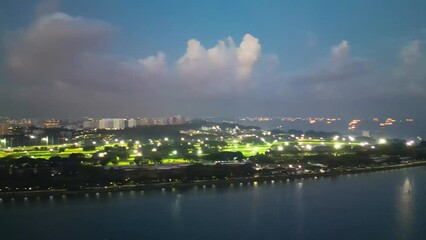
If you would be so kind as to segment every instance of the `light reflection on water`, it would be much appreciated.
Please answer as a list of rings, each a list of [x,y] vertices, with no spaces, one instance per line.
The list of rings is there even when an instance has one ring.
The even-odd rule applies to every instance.
[[[90,227],[93,220],[105,229],[105,236],[111,238],[116,231],[125,234],[117,239],[125,239],[130,236],[146,236],[146,239],[169,239],[175,236],[193,236],[184,239],[257,239],[261,237],[268,239],[283,239],[284,234],[290,239],[336,239],[333,233],[339,231],[352,239],[426,239],[425,229],[419,229],[419,216],[426,216],[425,208],[419,210],[415,200],[426,194],[415,182],[426,182],[424,170],[403,170],[327,178],[258,182],[229,184],[225,186],[202,185],[186,189],[174,188],[140,191],[93,193],[62,197],[62,195],[8,199],[0,200],[0,226],[5,230],[4,235],[22,233],[21,239],[31,239],[32,234],[37,233],[40,239],[47,239],[38,229],[48,226],[54,226],[57,230],[51,228],[53,239],[69,228],[88,232],[94,236],[101,234]],[[19,224],[26,224],[29,233],[17,231]],[[67,239],[76,239],[77,235],[70,233]],[[91,239],[104,239],[97,236]],[[43,221],[38,220],[42,215]],[[65,223],[58,226],[58,222]]]
[[[406,177],[402,186],[397,188],[399,197],[398,201],[397,208],[398,225],[400,229],[400,239],[410,239],[412,225],[413,223],[413,211],[415,202],[413,197],[414,193],[412,193],[412,189],[414,189],[414,181],[407,177]]]

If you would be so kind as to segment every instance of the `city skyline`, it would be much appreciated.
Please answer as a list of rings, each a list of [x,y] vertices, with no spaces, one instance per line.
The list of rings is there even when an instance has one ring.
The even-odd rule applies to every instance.
[[[418,104],[425,101],[426,77],[424,53],[424,42],[426,38],[426,16],[422,13],[426,3],[419,1],[389,1],[372,3],[368,1],[338,2],[328,5],[307,1],[289,2],[223,1],[208,2],[192,1],[179,2],[165,1],[159,3],[140,1],[123,3],[112,1],[51,1],[3,1],[0,13],[2,20],[0,45],[0,114],[15,117],[36,117],[73,118],[87,116],[134,116],[138,113],[149,116],[165,116],[169,115],[234,117],[243,116],[314,116],[369,117],[404,117],[425,118],[426,113],[418,110]],[[361,19],[357,12],[364,12]]]

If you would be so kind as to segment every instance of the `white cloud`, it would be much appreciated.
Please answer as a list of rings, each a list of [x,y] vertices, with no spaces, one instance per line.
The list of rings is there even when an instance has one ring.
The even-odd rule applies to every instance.
[[[424,67],[426,63],[423,58],[422,47],[422,41],[417,39],[411,41],[407,43],[401,49],[399,53],[399,58],[402,64],[401,64],[395,68],[393,76],[391,76],[391,80],[388,84],[389,91],[393,91],[397,94],[408,94],[412,95],[423,96],[426,90],[426,70]]]
[[[261,47],[257,38],[255,38],[251,35],[250,34],[246,34],[243,39],[241,43],[239,48],[237,49],[238,63],[237,78],[241,80],[246,80],[251,77],[250,76],[252,72],[253,66],[258,59],[260,55],[261,51]]]
[[[364,75],[370,71],[372,66],[370,60],[359,58],[350,57],[350,46],[348,41],[344,40],[337,45],[332,47],[330,53],[330,57],[317,69],[313,71],[308,71],[307,73],[294,76],[292,82],[295,84],[302,84],[318,91],[323,91],[332,92],[337,83],[347,82],[352,79]]]
[[[142,64],[145,69],[149,74],[162,75],[166,73],[167,71],[166,55],[162,52],[158,52],[156,56],[150,56],[144,59],[140,59],[138,63]]]
[[[350,47],[348,41],[344,40],[339,44],[337,45],[332,47],[331,52],[333,60],[338,62],[339,61],[344,61],[349,57],[350,51]]]
[[[419,40],[414,40],[410,42],[402,48],[400,53],[400,57],[405,65],[413,65],[420,61],[422,57],[421,46],[421,41]]]
[[[186,53],[177,62],[177,71],[184,79],[203,82],[216,81],[243,81],[247,80],[251,77],[254,65],[259,59],[261,51],[261,47],[258,39],[249,34],[246,34],[238,47],[234,43],[234,41],[230,37],[225,41],[220,41],[213,48],[207,49],[196,39],[192,39],[188,41]]]
[[[7,55],[6,67],[10,80],[5,86],[15,89],[12,98],[28,105],[35,112],[47,112],[52,108],[67,114],[69,110],[82,113],[74,106],[90,103],[87,109],[91,108],[99,112],[110,111],[110,107],[119,105],[116,101],[131,105],[133,109],[145,109],[154,108],[151,103],[156,102],[154,111],[172,109],[182,105],[178,102],[184,99],[197,105],[201,99],[209,99],[215,102],[219,95],[225,99],[236,94],[240,96],[250,91],[249,79],[254,77],[253,70],[260,57],[261,46],[256,38],[246,33],[238,47],[231,38],[219,41],[216,46],[206,49],[198,40],[192,39],[188,41],[187,51],[177,62],[169,67],[165,53],[159,52],[155,55],[137,59],[110,55],[108,49],[118,29],[105,22],[71,16],[64,13],[57,12],[37,17],[29,27],[9,39],[10,44],[6,45]],[[30,105],[36,98],[38,105]],[[48,106],[48,110],[42,110],[43,106]]]

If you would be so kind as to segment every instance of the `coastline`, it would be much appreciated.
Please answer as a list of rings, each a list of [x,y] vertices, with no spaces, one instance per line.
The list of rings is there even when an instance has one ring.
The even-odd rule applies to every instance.
[[[10,192],[0,192],[0,200],[7,199],[34,197],[73,196],[79,196],[87,194],[96,194],[112,192],[135,191],[135,190],[142,191],[158,190],[167,191],[165,190],[187,189],[193,187],[213,188],[223,186],[228,186],[232,184],[249,184],[254,182],[277,181],[284,180],[288,181],[307,178],[330,177],[351,174],[375,172],[399,169],[426,166],[426,161],[422,160],[409,163],[392,165],[343,170],[339,171],[335,170],[331,172],[319,173],[308,173],[293,175],[281,175],[259,176],[254,176],[242,178],[208,180],[192,181],[194,182],[176,182],[154,183],[108,187],[95,187],[78,190],[57,189],[49,190],[28,191]]]

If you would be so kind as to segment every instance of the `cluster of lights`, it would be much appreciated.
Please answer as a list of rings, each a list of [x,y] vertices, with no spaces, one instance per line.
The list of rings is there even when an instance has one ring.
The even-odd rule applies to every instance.
[[[381,123],[380,122],[380,127],[391,126],[395,123],[395,120],[391,118],[387,118],[385,122]]]
[[[355,119],[356,120],[352,120],[349,124],[348,130],[349,128],[349,130],[353,130],[356,129],[357,125],[361,122],[361,120]]]

